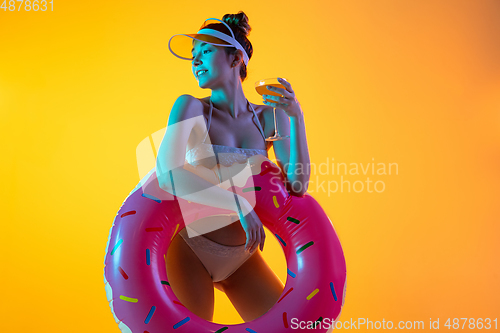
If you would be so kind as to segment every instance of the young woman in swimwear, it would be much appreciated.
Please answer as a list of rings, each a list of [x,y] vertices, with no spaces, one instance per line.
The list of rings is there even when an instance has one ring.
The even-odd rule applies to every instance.
[[[211,90],[211,96],[199,99],[189,95],[182,95],[175,102],[170,113],[166,132],[158,152],[156,170],[160,187],[164,190],[195,202],[236,211],[224,227],[191,238],[186,235],[185,229],[173,239],[166,257],[167,274],[174,293],[185,306],[196,315],[209,321],[213,321],[214,305],[214,286],[225,293],[245,322],[255,319],[267,312],[278,300],[284,288],[283,284],[265,262],[260,252],[264,247],[265,234],[262,223],[248,202],[239,196],[235,207],[235,193],[216,186],[208,179],[215,178],[217,183],[230,176],[229,168],[232,163],[241,161],[255,154],[261,154],[267,157],[267,151],[272,144],[264,139],[274,134],[273,107],[276,107],[278,130],[282,135],[290,135],[290,140],[272,141],[277,162],[287,179],[287,189],[291,195],[301,196],[306,192],[309,179],[309,170],[300,166],[309,166],[309,156],[306,138],[303,113],[289,82],[281,80],[286,89],[271,88],[284,97],[268,97],[263,106],[249,103],[244,94],[242,84],[247,75],[247,64],[253,53],[252,46],[247,36],[251,29],[246,15],[241,11],[237,14],[227,14],[217,23],[205,24],[197,34],[187,35],[174,35],[169,42],[169,49],[178,57],[192,61],[192,71],[200,87]],[[189,55],[180,56],[180,48],[174,42],[173,37],[182,37],[189,42]]]

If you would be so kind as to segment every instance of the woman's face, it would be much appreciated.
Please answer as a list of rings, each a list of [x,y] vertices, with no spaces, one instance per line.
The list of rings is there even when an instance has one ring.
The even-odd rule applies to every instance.
[[[192,71],[201,88],[207,88],[216,86],[219,83],[224,83],[231,79],[231,75],[230,56],[225,52],[224,47],[219,46],[215,46],[211,44],[196,40],[194,40],[192,53],[193,57],[192,64]]]

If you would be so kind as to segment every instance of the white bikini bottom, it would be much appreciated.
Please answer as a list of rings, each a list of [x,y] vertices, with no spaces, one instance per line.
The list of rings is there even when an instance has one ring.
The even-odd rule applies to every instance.
[[[188,225],[186,228],[182,229],[179,233],[184,240],[197,256],[211,276],[214,282],[218,282],[226,279],[238,269],[257,249],[251,252],[245,252],[245,245],[233,246],[224,245],[213,241],[202,235],[191,237],[190,238],[186,229],[191,229]],[[198,234],[191,230],[190,230],[190,234]],[[231,218],[231,217],[225,214],[225,217]],[[224,217],[220,215],[219,219]]]

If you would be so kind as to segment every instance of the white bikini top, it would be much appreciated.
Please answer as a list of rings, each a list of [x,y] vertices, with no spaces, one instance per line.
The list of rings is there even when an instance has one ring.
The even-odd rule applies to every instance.
[[[207,130],[203,141],[195,146],[191,149],[186,151],[186,162],[194,166],[201,165],[211,169],[218,164],[226,166],[230,166],[235,163],[245,163],[249,157],[258,154],[268,157],[267,150],[265,149],[239,148],[229,146],[204,143],[208,135],[211,121],[213,106],[211,99],[210,102],[210,108],[207,126]],[[265,135],[253,106],[247,101],[251,108],[254,116],[253,120],[256,124],[265,140]]]

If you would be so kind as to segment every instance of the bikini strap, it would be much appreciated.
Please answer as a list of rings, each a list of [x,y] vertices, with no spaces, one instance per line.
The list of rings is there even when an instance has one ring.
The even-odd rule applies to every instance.
[[[210,101],[210,107],[208,119],[207,124],[207,129],[203,142],[204,144],[208,135],[211,122],[212,115],[213,105],[211,101],[212,100],[208,100]]]
[[[257,116],[255,111],[251,103],[247,100],[247,101],[251,108],[254,116],[254,122],[258,127],[265,141],[266,138],[260,122],[258,116]]]

